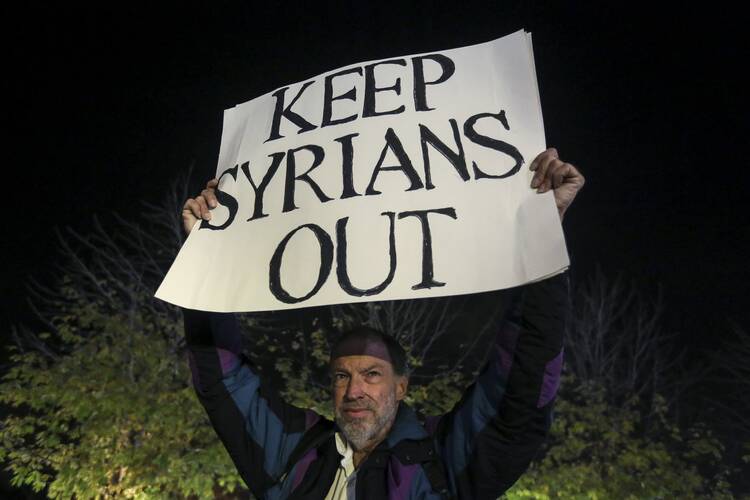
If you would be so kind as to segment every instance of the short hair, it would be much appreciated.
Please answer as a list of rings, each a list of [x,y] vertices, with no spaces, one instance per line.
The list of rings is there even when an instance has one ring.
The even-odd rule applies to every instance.
[[[346,332],[337,339],[332,347],[329,362],[330,366],[336,358],[344,356],[360,354],[366,354],[367,345],[371,346],[379,344],[385,347],[389,360],[384,358],[387,356],[375,356],[390,362],[396,375],[403,376],[408,374],[407,356],[405,351],[396,339],[392,336],[370,327],[364,326],[360,326]]]

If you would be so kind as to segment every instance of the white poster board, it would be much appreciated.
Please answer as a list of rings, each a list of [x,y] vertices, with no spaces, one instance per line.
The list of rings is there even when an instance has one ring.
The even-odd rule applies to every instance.
[[[201,222],[192,231],[155,296],[186,308],[214,311],[274,310],[360,301],[417,298],[481,292],[517,286],[562,271],[570,264],[552,193],[538,194],[529,187],[532,175],[527,166],[546,147],[530,34],[520,31],[491,42],[463,48],[354,64],[274,91],[225,111],[217,171],[220,206],[213,210],[211,220]]]

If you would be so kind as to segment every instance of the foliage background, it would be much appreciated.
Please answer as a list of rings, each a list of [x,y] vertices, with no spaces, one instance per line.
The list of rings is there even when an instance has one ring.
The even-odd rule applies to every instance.
[[[180,311],[152,299],[152,293],[181,243],[180,225],[170,216],[143,221],[116,220],[117,224],[93,224],[90,234],[61,233],[61,282],[52,290],[31,282],[39,324],[15,328],[16,346],[0,387],[3,416],[0,422],[0,458],[11,472],[13,484],[56,498],[248,498],[247,493],[194,396],[185,362]],[[597,274],[574,287],[572,323],[567,334],[565,378],[556,408],[556,419],[544,454],[508,493],[505,498],[748,498],[740,469],[749,461],[747,405],[749,341],[743,329],[735,324],[732,338],[697,363],[675,347],[659,322],[664,307],[657,291],[649,296],[630,283]],[[427,415],[446,411],[454,404],[479,367],[492,330],[502,316],[505,293],[496,292],[469,297],[374,303],[242,316],[246,337],[246,354],[293,404],[331,415],[325,367],[330,340],[353,323],[367,323],[397,336],[409,351],[413,374],[408,402]],[[162,206],[145,206],[148,213],[175,214],[187,194],[184,183],[173,186]],[[704,403],[695,407],[696,396]]]

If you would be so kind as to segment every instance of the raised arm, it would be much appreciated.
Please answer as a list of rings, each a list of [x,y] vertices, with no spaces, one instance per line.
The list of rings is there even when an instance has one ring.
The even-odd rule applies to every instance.
[[[511,303],[489,354],[489,358],[474,384],[468,388],[460,402],[446,415],[428,420],[428,428],[434,434],[439,452],[446,464],[450,487],[459,498],[494,499],[511,487],[526,469],[542,445],[551,425],[552,409],[558,386],[563,357],[563,335],[568,307],[568,291],[567,274],[560,275],[515,289]],[[530,167],[535,173],[531,187],[542,193],[553,188],[559,214],[561,218],[584,182],[576,168],[557,159],[557,150],[549,149],[537,157]]]
[[[515,290],[511,304],[490,351],[490,356],[474,384],[468,388],[462,399],[449,413],[430,423],[437,439],[438,450],[448,467],[449,483],[460,498],[496,498],[511,486],[525,470],[545,439],[551,422],[551,412],[558,385],[562,360],[562,343],[567,296],[567,275],[559,275]]]
[[[258,375],[242,355],[242,340],[239,326],[233,314],[212,313],[183,309],[186,341],[195,390],[216,432],[228,451],[241,476],[256,497],[262,497],[269,488],[289,489],[290,481],[277,485],[291,453],[305,430],[315,424],[320,417],[312,411],[299,409],[282,401],[274,391],[266,389]],[[208,211],[200,212],[207,205],[214,208],[216,199],[211,197],[216,184],[212,180],[199,198],[186,201],[183,217],[186,232],[190,231],[199,217],[205,219],[211,217]]]

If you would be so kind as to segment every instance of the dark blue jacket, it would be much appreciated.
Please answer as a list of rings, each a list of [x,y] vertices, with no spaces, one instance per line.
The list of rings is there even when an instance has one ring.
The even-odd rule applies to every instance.
[[[515,298],[497,335],[488,360],[474,383],[450,412],[420,421],[407,405],[401,404],[394,424],[387,437],[357,469],[356,499],[436,499],[447,497],[466,499],[495,499],[511,486],[526,469],[542,444],[550,426],[552,406],[558,386],[562,362],[562,342],[568,299],[566,275],[558,276],[516,289]],[[272,391],[267,390],[241,353],[240,331],[233,315],[184,310],[185,326],[195,389],[219,437],[226,447],[242,478],[257,497],[265,499],[323,499],[328,492],[341,459],[334,441],[335,424],[315,413],[286,404]]]

